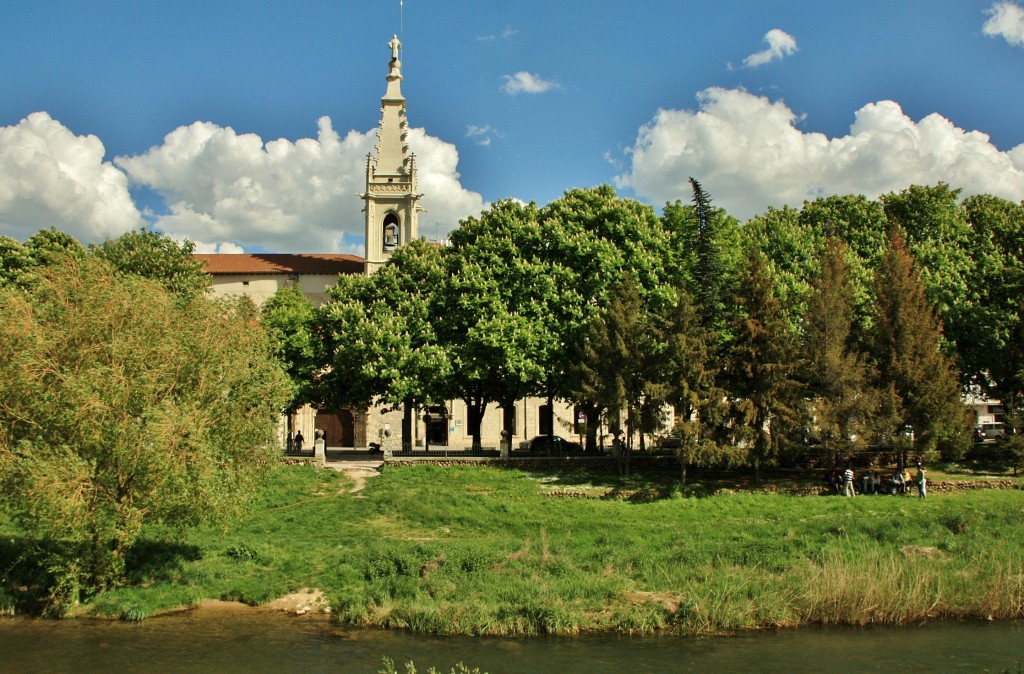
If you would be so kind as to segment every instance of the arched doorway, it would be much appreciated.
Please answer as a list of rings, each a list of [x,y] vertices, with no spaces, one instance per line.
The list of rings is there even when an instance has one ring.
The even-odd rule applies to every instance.
[[[333,411],[318,410],[315,421],[315,428],[324,432],[327,446],[344,447],[354,447],[355,434],[354,417],[351,411],[345,408]]]

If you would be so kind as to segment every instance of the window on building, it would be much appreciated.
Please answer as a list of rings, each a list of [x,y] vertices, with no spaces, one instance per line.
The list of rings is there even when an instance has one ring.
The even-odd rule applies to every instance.
[[[539,407],[539,435],[548,435],[553,433],[552,422],[552,410],[551,406],[547,404],[544,404]]]
[[[511,417],[511,421],[510,428],[508,429],[513,437],[518,435],[519,406],[513,406]],[[504,424],[504,409],[501,413],[502,424]]]

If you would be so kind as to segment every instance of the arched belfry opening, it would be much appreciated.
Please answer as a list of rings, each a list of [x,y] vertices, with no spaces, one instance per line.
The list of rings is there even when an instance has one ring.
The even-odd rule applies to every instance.
[[[384,216],[382,234],[384,252],[391,252],[402,243],[401,237],[400,218],[393,212],[389,212]]]
[[[386,92],[383,98],[375,152],[367,156],[366,191],[359,195],[364,201],[366,247],[365,274],[371,274],[386,263],[394,250],[418,237],[418,213],[424,210],[418,203],[422,195],[417,193],[417,180],[415,159],[408,142],[409,132],[405,101],[400,88],[402,78],[399,54],[401,44],[396,35],[388,44],[391,53]]]

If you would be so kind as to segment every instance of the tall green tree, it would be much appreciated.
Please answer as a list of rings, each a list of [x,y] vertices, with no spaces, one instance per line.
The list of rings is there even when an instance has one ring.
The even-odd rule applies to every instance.
[[[412,439],[412,411],[435,401],[450,375],[452,363],[438,342],[435,328],[439,319],[433,312],[435,294],[445,280],[440,250],[420,239],[397,249],[386,264],[370,276],[342,276],[331,293],[332,301],[318,309],[318,331],[322,339],[324,366],[318,381],[318,397],[329,407],[385,405],[396,409],[404,408],[403,439]]]
[[[1002,438],[995,454],[1004,465],[1013,467],[1015,473],[1024,467],[1024,318],[1024,295],[1018,300],[1016,320],[1010,322],[1004,344],[999,353],[1000,364],[997,372],[994,376],[996,380],[996,392],[1003,405],[1005,414],[1005,422],[1010,432]]]
[[[544,388],[549,400],[559,398],[574,402],[587,410],[587,449],[593,449],[597,430],[598,409],[592,401],[581,399],[577,392],[580,388],[571,365],[581,359],[581,349],[590,326],[597,315],[608,306],[615,290],[627,275],[632,277],[645,306],[656,312],[672,302],[671,276],[664,254],[666,234],[661,221],[650,207],[635,200],[619,198],[609,185],[594,188],[571,190],[540,210],[541,249],[537,254],[555,291],[549,308],[556,347],[547,353]],[[553,420],[547,426],[554,430]]]
[[[668,239],[665,249],[666,263],[677,287],[685,287],[691,296],[702,324],[709,330],[721,332],[728,319],[725,303],[729,300],[737,272],[741,265],[741,229],[737,220],[713,204],[710,196],[696,179],[690,178],[693,194],[691,204],[685,204],[680,201],[666,204],[663,210],[662,220]]]
[[[972,232],[969,243],[969,254],[974,263],[974,274],[969,284],[978,297],[971,307],[971,320],[963,338],[956,346],[961,366],[968,374],[967,378],[983,392],[998,397],[1010,408],[1020,399],[1017,378],[1020,367],[1013,342],[1024,316],[1021,310],[1021,299],[1024,293],[1024,203],[1016,203],[988,195],[978,195],[966,198],[962,204]]]
[[[665,402],[665,388],[661,385],[664,372],[661,367],[664,361],[666,348],[664,331],[656,317],[647,311],[634,281],[628,275],[615,292],[609,305],[592,323],[583,346],[582,355],[574,368],[582,396],[606,409],[626,411],[626,438],[620,464],[623,472],[628,475],[633,433],[639,428],[644,408],[660,408]]]
[[[873,375],[866,357],[859,349],[853,337],[855,294],[846,260],[848,249],[840,239],[829,238],[821,257],[821,271],[816,280],[803,321],[802,362],[802,378],[806,386],[805,390],[813,405],[814,425],[830,463],[847,460],[870,440],[876,397],[872,388]]]
[[[805,422],[802,392],[797,378],[799,365],[797,343],[781,302],[765,256],[752,247],[746,253],[746,265],[737,288],[736,302],[743,314],[736,319],[732,330],[734,337],[723,376],[727,392],[734,402],[735,425],[739,443],[749,446],[749,461],[754,470],[755,481],[760,481],[761,468],[774,464],[797,428]]]
[[[934,448],[939,441],[949,442],[953,448],[966,431],[965,410],[961,401],[957,373],[953,364],[942,350],[942,325],[931,301],[927,298],[925,284],[899,231],[894,229],[876,276],[875,286],[876,304],[873,354],[878,369],[879,389],[887,398],[892,421],[888,430],[892,437],[897,437],[905,426],[913,430],[919,450],[923,452]],[[905,465],[907,457],[905,451],[900,463]]]
[[[819,259],[827,242],[833,238],[845,244],[844,259],[847,267],[846,273],[853,295],[853,336],[863,347],[870,325],[874,302],[873,295],[874,271],[877,267],[886,244],[891,226],[887,220],[881,202],[869,199],[861,195],[835,195],[804,203],[799,214],[800,227],[814,232]]]
[[[764,255],[770,275],[775,279],[776,291],[787,319],[794,327],[798,326],[800,317],[806,309],[806,303],[811,291],[811,281],[818,272],[818,253],[822,243],[815,228],[804,226],[800,221],[800,212],[790,206],[780,209],[772,208],[748,222],[743,231],[745,249],[754,247]]]
[[[4,495],[3,505],[30,531],[60,550],[54,599],[61,605],[78,600],[78,589],[102,589],[120,583],[126,555],[148,521],[178,526],[229,519],[241,511],[279,450],[272,442],[287,385],[258,324],[236,314],[231,304],[199,298],[184,304],[154,281],[120,275],[96,258],[66,258],[39,269],[39,278],[29,291],[0,289],[0,348],[6,355],[0,362],[0,476]]]
[[[656,366],[662,382],[664,400],[673,407],[675,419],[674,433],[680,437],[680,446],[677,452],[680,462],[680,481],[686,485],[688,465],[709,466],[723,463],[731,459],[730,444],[717,441],[716,430],[724,428],[727,416],[725,402],[726,394],[716,383],[717,364],[711,356],[718,343],[711,330],[705,328],[690,296],[684,288],[678,288],[676,302],[668,308],[662,320],[664,327],[664,355]]]
[[[811,229],[822,244],[829,239],[837,239],[845,244],[857,259],[876,261],[885,247],[890,226],[881,202],[859,195],[848,194],[823,197],[804,203],[799,214],[799,221],[802,227]],[[850,281],[856,283],[856,277]]]
[[[662,218],[668,239],[665,256],[678,294],[678,303],[671,308],[668,316],[670,355],[667,365],[670,372],[670,399],[675,407],[676,432],[682,439],[680,449],[681,479],[685,484],[687,464],[710,465],[730,459],[729,451],[733,446],[727,439],[728,415],[724,391],[716,385],[716,375],[723,370],[722,359],[727,348],[732,318],[736,315],[733,299],[739,271],[742,267],[742,244],[744,232],[737,220],[713,204],[710,196],[696,179],[691,178],[692,200],[689,205],[678,201],[665,205]]]
[[[481,426],[488,404],[498,402],[504,410],[503,429],[510,435],[516,401],[540,391],[553,350],[559,347],[554,317],[558,296],[558,289],[542,257],[543,246],[537,206],[509,200],[496,202],[478,218],[467,218],[451,236],[451,245],[443,252],[447,277],[435,297],[438,339],[454,366],[444,390],[466,403],[468,431],[477,447],[481,441]]]
[[[212,289],[212,282],[202,265],[193,255],[195,247],[191,241],[177,242],[162,233],[143,228],[123,234],[115,239],[109,239],[99,244],[89,245],[89,253],[107,261],[120,273],[136,275],[158,281],[171,293],[189,299],[205,294]]]
[[[918,265],[926,296],[944,321],[943,341],[948,344],[947,353],[970,344],[975,320],[972,309],[977,305],[980,289],[972,286],[971,281],[975,274],[975,263],[970,254],[971,231],[964,211],[959,202],[960,191],[942,182],[934,186],[912,186],[900,192],[883,195],[882,200],[887,219],[900,229],[904,244]],[[976,378],[978,373],[964,372],[968,381]]]
[[[317,332],[316,309],[298,285],[281,288],[260,307],[260,321],[268,336],[273,353],[291,381],[291,394],[285,408],[290,425],[292,414],[305,404],[318,401],[317,377],[322,366],[321,344]],[[292,430],[289,426],[289,438]]]

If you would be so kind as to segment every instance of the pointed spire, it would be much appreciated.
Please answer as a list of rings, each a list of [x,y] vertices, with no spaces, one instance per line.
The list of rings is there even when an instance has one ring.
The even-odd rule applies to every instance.
[[[376,171],[377,175],[398,175],[404,173],[408,157],[409,148],[406,142],[407,128],[405,101],[400,86],[402,78],[399,54],[401,43],[396,34],[388,44],[391,50],[391,56],[387,78],[387,90],[382,100],[382,116],[379,124]]]
[[[391,49],[392,57],[389,63],[389,73],[387,77],[388,85],[384,100],[404,101],[400,88],[400,83],[402,79],[401,68],[401,62],[399,59],[399,51],[402,44],[395,35],[388,44]]]
[[[366,252],[365,273],[370,274],[385,264],[395,248],[419,237],[418,214],[424,209],[417,203],[423,195],[418,193],[415,160],[409,145],[409,130],[405,101],[400,88],[402,77],[399,57],[402,44],[396,35],[387,43],[391,51],[387,79],[387,90],[381,101],[381,115],[378,126],[375,154],[368,156],[366,179],[366,191],[358,196],[365,201]]]

